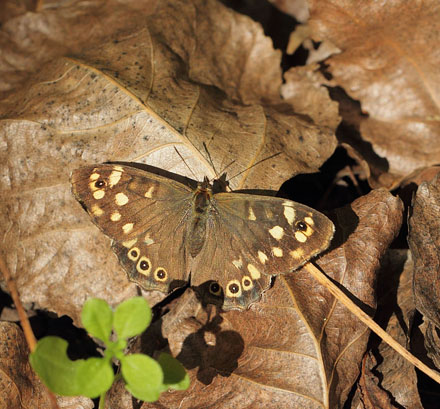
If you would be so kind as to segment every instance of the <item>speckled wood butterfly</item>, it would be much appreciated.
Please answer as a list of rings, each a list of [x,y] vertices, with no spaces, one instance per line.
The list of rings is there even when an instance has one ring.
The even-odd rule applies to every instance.
[[[112,247],[131,280],[148,290],[157,290],[167,293],[186,284],[190,280],[204,301],[222,304],[223,310],[244,309],[257,300],[270,285],[271,276],[293,271],[327,248],[333,236],[334,226],[326,216],[304,205],[281,198],[242,193],[214,192],[207,178],[194,189],[172,179],[129,166],[104,164],[81,168],[74,171],[71,178],[74,195],[87,211],[96,225],[113,240]]]

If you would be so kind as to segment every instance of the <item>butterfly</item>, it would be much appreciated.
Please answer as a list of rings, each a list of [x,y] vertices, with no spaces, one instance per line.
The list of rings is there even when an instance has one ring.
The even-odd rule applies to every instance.
[[[92,220],[112,241],[112,247],[129,278],[147,290],[157,290],[168,293],[190,282],[204,302],[221,305],[224,310],[238,309],[242,310],[260,299],[262,293],[270,287],[272,276],[293,271],[328,247],[335,231],[333,223],[321,213],[304,205],[282,198],[235,192],[216,191],[207,178],[194,188],[170,178],[130,166],[115,164],[103,164],[79,168],[73,171],[71,178],[73,194],[89,214]]]

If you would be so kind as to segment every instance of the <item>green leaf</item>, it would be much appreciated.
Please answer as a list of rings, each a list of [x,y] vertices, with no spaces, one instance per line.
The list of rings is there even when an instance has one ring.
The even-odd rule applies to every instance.
[[[38,341],[36,348],[29,358],[31,365],[46,385],[56,394],[67,396],[77,396],[81,395],[92,398],[97,397],[102,393],[108,390],[112,384],[114,378],[114,374],[109,361],[102,358],[90,358],[86,360],[81,359],[73,361],[68,358],[66,351],[69,344],[61,338],[52,336],[47,336]]]
[[[190,379],[183,366],[179,361],[167,353],[161,353],[159,357],[158,362],[162,369],[164,376],[163,385],[164,383],[164,390],[171,388],[177,390],[185,390],[189,387],[190,383]]]
[[[31,353],[29,359],[32,367],[38,374],[44,383],[56,394],[67,396],[71,396],[80,395],[79,385],[77,383],[77,375],[79,367],[83,360],[71,361],[68,357],[66,352],[68,345],[66,341],[58,337],[48,336],[39,340],[33,353]]]
[[[147,328],[151,321],[152,315],[150,307],[144,298],[140,297],[133,297],[119,304],[114,313],[114,320],[113,325],[118,338],[128,338],[142,333]]]
[[[82,395],[90,398],[94,398],[99,396],[103,393],[110,389],[114,379],[114,373],[109,361],[105,359],[93,357],[86,360],[82,360],[81,364],[78,369],[77,376],[77,383]]]
[[[81,315],[82,323],[84,327],[92,336],[96,337],[105,342],[108,341],[111,334],[113,322],[113,313],[110,307],[105,300],[95,298],[91,298],[84,303]]]
[[[136,398],[144,401],[151,402],[156,401],[159,397],[160,393],[163,389],[163,375],[161,367],[155,360],[148,356],[143,354],[132,354],[124,357],[121,361],[121,371],[126,384],[126,389]]]

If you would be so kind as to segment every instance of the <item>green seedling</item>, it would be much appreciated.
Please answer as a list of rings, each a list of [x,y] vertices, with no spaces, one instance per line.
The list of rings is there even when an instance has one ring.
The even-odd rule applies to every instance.
[[[104,300],[94,298],[90,299],[84,304],[81,317],[84,328],[93,336],[104,342],[105,350],[101,358],[96,357],[71,361],[67,355],[67,342],[61,338],[52,336],[45,337],[38,341],[36,348],[30,355],[30,363],[45,384],[56,394],[67,396],[85,396],[91,398],[100,397],[99,408],[104,408],[105,400],[105,395],[119,375],[115,376],[111,362],[115,358],[119,360],[121,367],[121,374],[127,390],[137,399],[149,402],[156,401],[161,393],[169,389],[184,390],[189,387],[189,377],[181,363],[168,354],[162,352],[157,361],[145,354],[124,354],[128,338],[141,334],[150,324],[152,316],[151,310],[146,301],[141,297],[134,297],[123,302],[113,311]],[[110,340],[112,330],[115,334],[114,341]]]

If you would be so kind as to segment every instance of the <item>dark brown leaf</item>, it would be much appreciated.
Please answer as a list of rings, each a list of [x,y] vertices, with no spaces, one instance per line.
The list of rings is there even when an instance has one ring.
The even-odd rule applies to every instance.
[[[373,403],[378,397],[386,402],[385,406],[390,404],[386,396],[398,407],[402,407],[414,409],[422,409],[417,385],[418,381],[414,366],[382,341],[379,345],[378,352],[374,347],[374,356],[370,354],[363,360],[363,369],[361,381],[358,385],[358,390],[353,402],[352,408],[375,407]],[[410,336],[415,308],[412,291],[412,277],[413,265],[410,253],[406,250],[389,249],[382,261],[377,284],[378,292],[378,311],[374,319],[396,340],[409,350],[410,344]]]
[[[430,182],[423,182],[419,187],[413,202],[412,214],[409,219],[409,231],[408,242],[414,261],[414,274],[413,281],[415,302],[418,310],[425,315],[425,321],[428,321],[426,344],[429,354],[436,363],[440,363],[440,351],[435,340],[438,336],[435,327],[440,329],[440,256],[440,182],[440,173]]]

